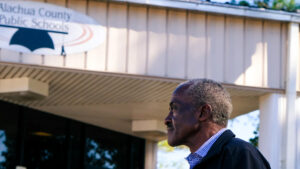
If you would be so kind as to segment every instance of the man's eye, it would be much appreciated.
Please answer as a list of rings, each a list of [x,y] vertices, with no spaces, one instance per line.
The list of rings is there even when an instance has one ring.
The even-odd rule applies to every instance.
[[[178,110],[178,106],[173,105],[170,109],[173,110]]]

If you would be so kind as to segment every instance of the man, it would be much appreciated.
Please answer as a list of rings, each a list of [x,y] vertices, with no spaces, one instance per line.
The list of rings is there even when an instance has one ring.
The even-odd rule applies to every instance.
[[[270,165],[260,152],[252,145],[240,139],[235,138],[235,136],[230,130],[226,129],[227,123],[232,110],[232,106],[229,93],[222,87],[222,85],[212,80],[204,79],[196,79],[194,80],[190,80],[179,85],[173,93],[170,104],[170,111],[165,120],[168,132],[168,143],[172,146],[185,145],[190,148],[191,154],[186,158],[190,165],[190,169],[270,169]]]

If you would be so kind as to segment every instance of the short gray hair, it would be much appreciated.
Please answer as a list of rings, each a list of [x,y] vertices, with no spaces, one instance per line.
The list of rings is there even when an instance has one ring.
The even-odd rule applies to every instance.
[[[178,86],[187,86],[186,91],[188,95],[192,97],[193,101],[193,104],[196,108],[201,106],[205,104],[209,104],[212,108],[212,121],[219,125],[223,126],[227,126],[228,120],[232,111],[232,105],[230,95],[223,86],[219,83],[213,80],[207,79],[194,79],[182,83]]]

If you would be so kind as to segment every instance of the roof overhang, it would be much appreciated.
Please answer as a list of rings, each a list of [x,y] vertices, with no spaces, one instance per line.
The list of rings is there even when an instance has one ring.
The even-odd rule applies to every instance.
[[[274,10],[262,8],[248,7],[244,6],[234,5],[204,1],[198,0],[110,0],[117,2],[124,2],[142,5],[148,5],[160,7],[180,9],[183,10],[189,10],[205,12],[225,15],[229,15],[245,17],[256,18],[271,20],[291,22],[295,22],[300,23],[300,14],[291,12],[287,12],[279,10]]]
[[[0,79],[31,78],[43,84],[48,84],[49,90],[48,96],[40,99],[32,100],[20,99],[7,97],[0,95],[0,99],[6,101],[65,117],[128,134],[144,138],[155,140],[160,140],[165,138],[163,124],[164,119],[168,112],[168,106],[171,94],[176,86],[186,79],[177,79],[125,74],[112,73],[70,69],[9,63],[0,62]],[[232,116],[233,117],[258,109],[258,97],[267,93],[284,92],[281,90],[249,87],[224,84],[231,95],[234,108]]]

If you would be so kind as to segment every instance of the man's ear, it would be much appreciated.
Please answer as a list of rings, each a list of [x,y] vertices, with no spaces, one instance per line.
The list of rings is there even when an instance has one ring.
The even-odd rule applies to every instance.
[[[197,111],[199,113],[197,113],[199,121],[205,121],[211,117],[212,108],[209,104],[205,104],[201,106],[200,106]]]

